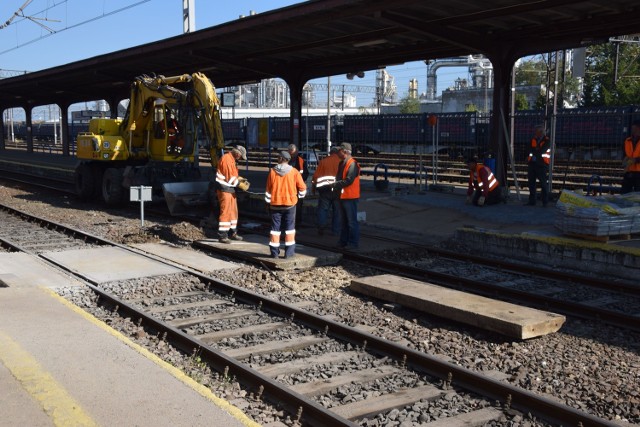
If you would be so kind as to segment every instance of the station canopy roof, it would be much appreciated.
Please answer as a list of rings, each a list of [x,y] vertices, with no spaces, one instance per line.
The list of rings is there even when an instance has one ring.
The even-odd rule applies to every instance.
[[[217,87],[227,87],[277,77],[285,79],[290,86],[299,88],[310,79],[346,73],[369,70],[410,61],[433,59],[473,54],[485,54],[493,61],[513,60],[527,55],[607,41],[608,37],[637,33],[640,2],[625,0],[383,0],[312,0],[272,11],[258,14],[186,34],[7,79],[0,80],[0,105],[7,107],[26,105],[34,106],[52,103],[67,104],[119,96],[121,100],[129,96],[129,87],[135,76],[153,73],[169,76],[201,71],[208,75]]]

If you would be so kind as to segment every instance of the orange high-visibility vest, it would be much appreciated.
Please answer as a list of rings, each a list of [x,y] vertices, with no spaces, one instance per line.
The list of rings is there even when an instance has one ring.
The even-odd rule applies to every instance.
[[[551,153],[551,149],[549,145],[549,138],[545,136],[541,139],[539,143],[535,136],[531,141],[531,150],[528,157],[528,162],[531,162],[533,157],[537,155],[541,157],[546,165],[550,165]]]
[[[470,171],[469,188],[474,186],[480,190],[484,190],[484,185],[480,175],[481,170],[486,169],[487,175],[488,175],[487,179],[489,188],[488,187],[487,193],[493,190],[499,186],[499,183],[489,168],[481,164],[476,164],[476,171]]]
[[[634,148],[633,137],[628,137],[625,141],[624,150],[625,148],[625,156],[631,158],[635,158],[640,157],[640,140],[636,143]],[[640,172],[640,163],[634,163],[627,167],[625,171],[634,172]]]
[[[297,169],[293,168],[283,176],[279,175],[272,167],[268,176],[265,194],[265,202],[273,206],[293,206],[297,204],[299,198],[305,197],[306,193],[306,186],[302,178],[301,174]]]
[[[335,178],[339,167],[340,159],[336,153],[332,153],[332,154],[325,158],[320,161],[316,170],[313,176],[312,181],[315,185],[318,190],[329,185],[335,182]]]
[[[355,163],[355,167],[357,168],[357,175],[352,184],[348,186],[343,188],[339,199],[355,199],[360,198],[360,167],[357,161],[352,157],[346,161],[344,167],[342,177],[343,180],[346,179],[348,171],[351,165],[351,164]]]

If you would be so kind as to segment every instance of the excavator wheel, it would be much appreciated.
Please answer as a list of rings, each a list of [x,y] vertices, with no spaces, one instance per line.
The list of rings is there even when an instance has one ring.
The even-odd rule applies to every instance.
[[[117,205],[123,202],[125,193],[123,185],[123,170],[118,168],[109,168],[106,169],[102,178],[102,197],[104,202],[108,205]]]
[[[76,168],[74,176],[76,193],[80,199],[85,200],[91,199],[94,194],[94,191],[96,182],[95,177],[95,173],[93,169],[90,165],[86,164],[81,164]]]

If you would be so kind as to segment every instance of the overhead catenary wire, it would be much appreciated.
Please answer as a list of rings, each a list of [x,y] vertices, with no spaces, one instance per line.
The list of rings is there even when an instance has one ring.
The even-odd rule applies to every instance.
[[[127,10],[148,2],[152,0],[141,0],[131,4],[120,8],[91,18],[57,30],[51,29],[45,26],[43,27],[49,31],[49,33],[23,43],[19,43],[15,46],[0,52],[0,55],[10,52],[31,44],[42,40],[53,35],[84,25]],[[23,17],[42,26],[42,25],[33,19],[40,19],[33,16],[28,17],[20,14],[22,11],[33,0],[27,0],[19,10],[4,24],[0,28],[1,29],[9,25],[16,16],[23,16]],[[68,0],[64,0],[63,2],[54,4],[37,13],[41,13],[49,10],[52,8],[68,2]]]

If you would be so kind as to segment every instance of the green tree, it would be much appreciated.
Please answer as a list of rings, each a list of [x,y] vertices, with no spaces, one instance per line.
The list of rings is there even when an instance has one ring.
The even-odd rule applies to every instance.
[[[530,108],[529,103],[526,97],[523,93],[517,93],[516,91],[515,98],[515,109],[518,110],[527,110]]]
[[[415,114],[420,113],[420,103],[418,99],[412,98],[407,96],[400,101],[399,105],[400,113],[403,114]]]
[[[532,58],[519,63],[515,70],[516,73],[515,78],[516,86],[523,86],[521,85],[534,86],[545,85],[547,84],[549,68],[545,60],[538,58],[539,59]]]
[[[584,88],[584,94],[581,104],[585,106],[604,106],[627,105],[637,103],[640,98],[640,45],[632,43],[618,43],[614,42],[592,46],[587,49]],[[618,69],[616,77],[615,71],[616,55],[618,59]]]

